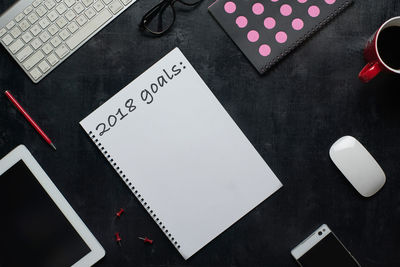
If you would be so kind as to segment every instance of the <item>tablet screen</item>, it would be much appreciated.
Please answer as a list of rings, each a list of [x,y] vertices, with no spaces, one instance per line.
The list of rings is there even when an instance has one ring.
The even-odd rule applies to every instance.
[[[22,160],[21,160],[0,176],[0,209],[1,213],[0,228],[1,235],[0,244],[0,267],[38,266],[45,267],[56,267],[70,266],[74,264],[90,252],[89,248],[72,226],[34,176]]]

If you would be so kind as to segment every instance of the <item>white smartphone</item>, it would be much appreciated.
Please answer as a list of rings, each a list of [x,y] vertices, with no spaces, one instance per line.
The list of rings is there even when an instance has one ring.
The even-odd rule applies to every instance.
[[[357,261],[344,246],[326,224],[321,226],[306,239],[292,250],[291,253],[300,266],[307,267],[360,267],[360,265]]]

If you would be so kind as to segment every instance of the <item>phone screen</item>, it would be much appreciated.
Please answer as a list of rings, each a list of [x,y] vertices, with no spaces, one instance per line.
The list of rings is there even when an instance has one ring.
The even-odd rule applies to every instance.
[[[329,233],[321,240],[297,260],[304,267],[322,267],[320,266],[329,267],[358,267],[360,266],[357,262],[344,247],[336,237],[333,233]]]

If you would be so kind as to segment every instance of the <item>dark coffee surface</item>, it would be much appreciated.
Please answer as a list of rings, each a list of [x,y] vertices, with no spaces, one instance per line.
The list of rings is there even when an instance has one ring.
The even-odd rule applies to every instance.
[[[378,50],[382,60],[389,66],[394,69],[400,69],[400,26],[392,26],[382,30],[378,38]]]
[[[214,0],[205,0],[199,7],[189,11],[176,3],[177,18],[173,28],[162,38],[151,38],[140,33],[137,26],[145,12],[158,3],[158,0],[139,0],[101,31],[38,84],[34,84],[5,50],[0,47],[0,90],[9,89],[55,143],[57,151],[48,146],[0,92],[0,158],[21,143],[25,144],[62,193],[106,250],[106,257],[93,267],[187,267],[297,267],[289,251],[325,222],[363,267],[400,267],[400,76],[383,73],[366,85],[358,80],[358,73],[366,64],[363,54],[365,43],[384,21],[400,14],[399,0],[358,0],[349,8],[264,75],[260,75],[209,13],[207,8]],[[186,261],[180,255],[80,126],[80,121],[148,68],[177,45],[283,184],[281,189]],[[371,198],[362,198],[329,159],[329,147],[343,135],[353,135],[368,149],[386,173],[387,181],[381,191]],[[154,240],[153,245],[147,245],[137,238],[146,236]],[[115,243],[114,232],[119,232],[122,239],[121,248]],[[115,219],[115,213],[122,207],[126,211],[120,219]],[[0,214],[3,220],[8,219],[8,214]]]

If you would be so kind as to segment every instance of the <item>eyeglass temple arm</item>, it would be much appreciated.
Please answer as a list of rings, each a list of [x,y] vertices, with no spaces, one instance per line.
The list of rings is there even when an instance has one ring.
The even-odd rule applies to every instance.
[[[146,21],[150,21],[159,14],[162,14],[168,6],[168,5],[172,4],[173,0],[165,0],[161,2],[148,11],[143,17],[141,24],[143,25]]]

